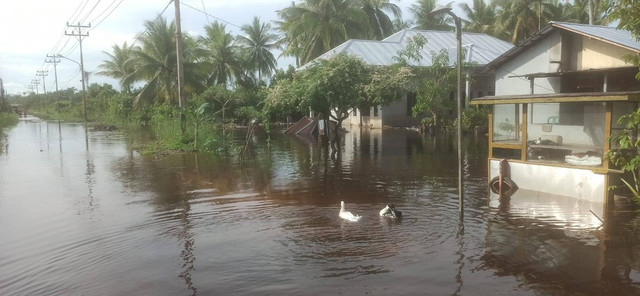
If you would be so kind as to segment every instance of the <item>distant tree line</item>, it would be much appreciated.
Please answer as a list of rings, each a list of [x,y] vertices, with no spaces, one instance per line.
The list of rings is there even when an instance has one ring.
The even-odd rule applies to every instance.
[[[232,34],[223,23],[214,22],[204,27],[204,36],[183,35],[184,89],[188,99],[188,106],[178,109],[175,24],[160,16],[145,23],[145,29],[133,44],[114,44],[96,74],[118,79],[121,88],[119,92],[106,85],[91,85],[88,90],[90,119],[124,125],[156,127],[158,134],[181,134],[174,126],[167,128],[166,123],[187,114],[196,130],[187,136],[171,138],[174,146],[191,145],[203,149],[221,141],[210,139],[219,138],[213,131],[226,131],[225,125],[258,122],[270,123],[299,118],[310,110],[333,116],[336,121],[342,121],[351,108],[380,105],[398,97],[401,92],[415,91],[418,99],[413,116],[427,116],[429,124],[446,126],[454,119],[447,115],[453,105],[446,97],[455,83],[445,56],[438,55],[432,68],[419,70],[411,69],[403,62],[402,52],[398,52],[398,64],[386,69],[366,66],[360,61],[344,57],[310,66],[305,71],[276,70],[275,50],[283,51],[281,55],[295,58],[298,66],[305,64],[338,45],[352,38],[381,40],[403,28],[430,30],[452,30],[452,20],[446,15],[428,15],[436,4],[436,0],[419,0],[409,8],[410,18],[404,20],[401,9],[387,0],[302,0],[278,11],[278,19],[272,25],[255,17],[251,23],[241,26],[239,35]],[[462,3],[465,31],[486,33],[518,44],[552,20],[584,23],[605,24],[625,14],[616,9],[625,1],[601,0],[575,0],[571,2],[552,0],[474,0],[472,7]],[[23,99],[28,108],[36,107],[54,117],[77,117],[81,112],[78,104],[80,97],[74,88],[39,96],[30,95]],[[483,120],[482,113],[477,112],[464,119],[468,126]],[[423,75],[438,79],[425,84],[416,83],[415,77]]]

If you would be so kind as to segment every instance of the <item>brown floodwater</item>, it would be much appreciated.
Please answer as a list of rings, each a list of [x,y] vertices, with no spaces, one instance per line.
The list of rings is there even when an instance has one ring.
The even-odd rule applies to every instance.
[[[586,224],[568,217],[588,217],[580,208],[559,209],[553,199],[535,198],[519,207],[516,202],[504,205],[490,200],[487,188],[486,138],[467,138],[464,151],[465,201],[464,220],[459,220],[455,145],[447,137],[426,137],[409,130],[350,130],[344,137],[339,153],[332,153],[311,139],[293,138],[275,132],[268,142],[264,134],[255,134],[243,162],[194,153],[172,154],[158,157],[144,156],[130,149],[130,141],[118,132],[88,131],[80,124],[49,122],[29,117],[0,135],[0,295],[500,295],[640,295],[640,218],[633,212],[622,208],[608,214],[605,225]],[[378,211],[392,202],[405,216],[400,220],[379,217]],[[363,218],[356,224],[339,219],[340,201],[345,201],[347,209]],[[244,133],[237,131],[238,142],[245,142]]]

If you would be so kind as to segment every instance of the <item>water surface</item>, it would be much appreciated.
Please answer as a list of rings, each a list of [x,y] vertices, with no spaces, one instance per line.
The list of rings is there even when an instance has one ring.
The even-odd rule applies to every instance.
[[[490,200],[487,188],[486,139],[468,139],[465,145],[465,220],[459,221],[455,146],[445,137],[424,137],[411,130],[353,130],[346,134],[339,153],[331,153],[312,139],[292,138],[275,133],[268,147],[263,133],[253,137],[244,162],[191,153],[173,154],[156,157],[142,156],[129,148],[129,142],[121,133],[92,131],[79,124],[40,121],[30,117],[5,132],[0,153],[0,295],[449,295],[640,295],[640,249],[637,230],[640,220],[634,212],[619,211],[609,214],[607,224],[582,223],[588,215],[578,207],[566,210],[546,201],[503,204]],[[392,202],[406,217],[398,221],[378,217],[378,210]],[[348,210],[364,217],[356,224],[338,218],[339,203],[344,200]],[[238,139],[245,140],[239,130]],[[569,211],[572,215],[558,216]]]

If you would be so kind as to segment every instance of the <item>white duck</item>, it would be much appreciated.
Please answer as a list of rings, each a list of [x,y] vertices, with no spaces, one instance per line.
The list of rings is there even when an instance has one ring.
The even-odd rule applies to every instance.
[[[388,204],[379,212],[380,216],[384,217],[395,218],[401,218],[402,216],[402,212],[396,209],[394,205],[392,204]]]
[[[344,201],[341,201],[341,208],[339,213],[339,217],[345,220],[352,222],[357,222],[363,217],[355,215],[354,214],[350,212],[345,210],[345,205]]]

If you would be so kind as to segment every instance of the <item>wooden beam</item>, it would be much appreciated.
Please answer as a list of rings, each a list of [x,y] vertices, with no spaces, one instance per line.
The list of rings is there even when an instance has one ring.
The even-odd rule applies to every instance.
[[[633,101],[635,102],[640,101],[640,94],[636,93],[628,94],[619,94],[609,93],[606,95],[588,95],[588,94],[581,96],[578,94],[566,94],[557,96],[552,94],[535,96],[515,96],[511,97],[507,96],[492,97],[488,97],[485,99],[476,99],[471,102],[471,105],[484,105],[507,104],[530,103],[550,103],[573,102],[597,102],[620,101]]]
[[[527,132],[527,128],[528,122],[527,118],[528,110],[528,104],[522,104],[522,134],[521,155],[521,160],[525,161],[527,158],[527,138],[528,140]]]
[[[494,108],[493,106],[489,106],[488,119],[488,138],[489,146],[488,157],[491,158],[493,157],[493,118]]]
[[[522,144],[520,143],[498,143],[500,142],[496,143],[495,142],[491,145],[495,148],[499,148],[510,149],[519,150],[522,148]]]

